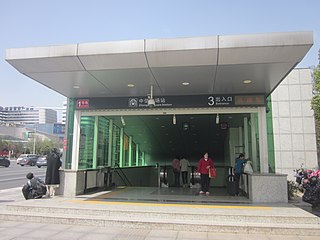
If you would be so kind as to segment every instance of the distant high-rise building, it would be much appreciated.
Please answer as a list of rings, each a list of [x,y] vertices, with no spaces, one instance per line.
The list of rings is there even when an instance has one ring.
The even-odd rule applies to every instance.
[[[0,123],[4,123],[25,124],[23,125],[32,124],[41,124],[56,123],[57,121],[57,113],[55,110],[47,108],[28,107],[22,106],[11,106],[9,107],[0,107]]]
[[[62,119],[61,123],[66,124],[67,109],[67,101],[64,101],[63,103],[62,118]]]

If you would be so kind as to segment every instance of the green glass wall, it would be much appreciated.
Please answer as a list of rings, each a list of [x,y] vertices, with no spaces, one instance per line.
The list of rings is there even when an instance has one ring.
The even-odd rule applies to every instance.
[[[97,166],[107,166],[108,164],[108,156],[109,132],[109,124],[110,120],[105,117],[98,117],[98,137],[97,142],[98,140],[97,149]]]
[[[137,156],[136,151],[136,145],[133,141],[132,143],[131,148],[131,164],[132,166],[136,166],[136,160]]]
[[[120,136],[121,130],[118,126],[114,125],[113,124],[112,141],[111,165],[112,167],[118,164],[120,164]]]
[[[79,154],[79,163],[78,168],[81,169],[93,168],[94,166],[93,162],[94,146],[94,135],[95,121],[95,117],[81,117],[80,128],[80,133]]]
[[[129,136],[125,134],[124,133],[123,142],[123,166],[129,166]]]
[[[268,154],[269,172],[271,173],[275,173],[275,155],[274,146],[273,129],[272,110],[271,96],[270,95],[267,99],[267,129],[268,147]]]
[[[71,169],[72,159],[72,147],[73,141],[74,123],[75,103],[73,99],[67,99],[67,125],[66,127],[67,131],[66,136],[66,140],[64,144],[64,153],[65,157],[64,168],[67,169]]]

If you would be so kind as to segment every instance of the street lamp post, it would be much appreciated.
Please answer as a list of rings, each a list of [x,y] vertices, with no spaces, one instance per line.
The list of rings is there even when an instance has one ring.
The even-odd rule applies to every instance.
[[[36,129],[34,129],[33,138],[33,154],[35,154],[35,144],[36,140],[35,142]]]

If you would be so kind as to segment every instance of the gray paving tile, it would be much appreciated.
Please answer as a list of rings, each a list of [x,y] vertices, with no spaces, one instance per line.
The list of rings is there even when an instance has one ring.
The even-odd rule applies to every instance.
[[[296,239],[303,240],[319,240],[320,237],[318,236],[300,236]]]
[[[220,233],[208,232],[208,240],[222,240],[220,239],[227,240],[236,240],[234,239],[240,240],[249,239],[251,238],[246,238],[246,235],[244,234],[225,233]]]
[[[46,224],[43,228],[50,230],[66,231],[72,227],[72,225],[58,224]]]
[[[56,230],[57,231],[45,229],[40,229],[38,230],[33,230],[28,233],[25,237],[29,239],[30,238],[46,239],[58,234],[59,234],[60,231]]]
[[[167,238],[171,238],[175,239],[177,237],[178,233],[178,231],[170,230],[150,230],[149,234],[146,236],[149,238],[158,238],[158,239],[162,237],[165,239]]]
[[[97,228],[98,227],[90,226],[70,226],[69,231],[78,232],[92,233],[96,232]]]
[[[21,224],[17,227],[21,228],[34,229],[39,229],[43,228],[48,224],[41,223],[27,222],[26,224],[26,222]]]
[[[75,240],[79,239],[87,234],[84,233],[82,232],[64,231],[66,232],[61,232],[57,234],[50,236],[52,237],[50,237],[46,239],[55,240]]]
[[[110,240],[115,239],[115,235],[111,234],[111,235],[100,233],[92,233],[85,235],[79,238],[79,240]]]
[[[15,227],[20,225],[24,223],[22,222],[8,221],[1,220],[0,223],[1,227],[7,227],[5,228],[11,227]]]
[[[125,232],[129,232],[127,233],[122,233],[115,235],[114,239],[120,240],[124,239],[129,240],[127,239],[134,240],[144,240],[146,238],[147,234],[148,233],[142,233],[144,232],[138,233],[131,233],[130,229],[129,231],[123,231]]]
[[[115,235],[123,232],[123,229],[122,228],[112,227],[100,227],[96,229],[95,233],[111,234],[114,234]]]
[[[299,240],[299,236],[285,235],[269,235],[267,236],[269,240]],[[308,239],[310,239],[309,236]]]
[[[1,240],[10,240],[14,239],[12,235],[5,235],[1,233]]]
[[[31,230],[32,232],[32,229],[20,228],[16,228],[10,227],[12,228],[8,228],[2,232],[6,233],[4,234],[7,235],[16,236],[20,236],[27,235]]]
[[[178,238],[175,237],[165,237],[161,236],[157,237],[148,237],[148,236],[144,239],[147,240],[174,240]]]
[[[203,240],[207,240],[208,238],[208,233],[206,232],[198,232],[184,231],[180,231],[178,234],[177,239],[186,239]]]

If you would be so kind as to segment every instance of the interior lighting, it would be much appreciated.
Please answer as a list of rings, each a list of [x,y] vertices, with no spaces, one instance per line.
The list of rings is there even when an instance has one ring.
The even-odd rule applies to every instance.
[[[174,113],[173,118],[173,124],[176,125],[176,117]]]
[[[183,130],[185,131],[189,130],[189,123],[188,122],[184,122],[182,126]]]
[[[76,85],[74,86],[73,87],[73,88],[77,89],[81,88],[80,87]]]
[[[217,114],[216,119],[216,124],[219,124],[220,120],[219,118],[219,114]]]
[[[122,125],[125,126],[125,121],[123,117],[122,115],[121,118],[120,117]]]
[[[130,89],[131,88],[135,87],[135,85],[130,83],[127,85]]]
[[[188,82],[183,82],[182,85],[185,86],[189,86],[191,84]]]
[[[244,84],[248,84],[252,83],[252,80],[248,79],[244,80],[243,81]]]

